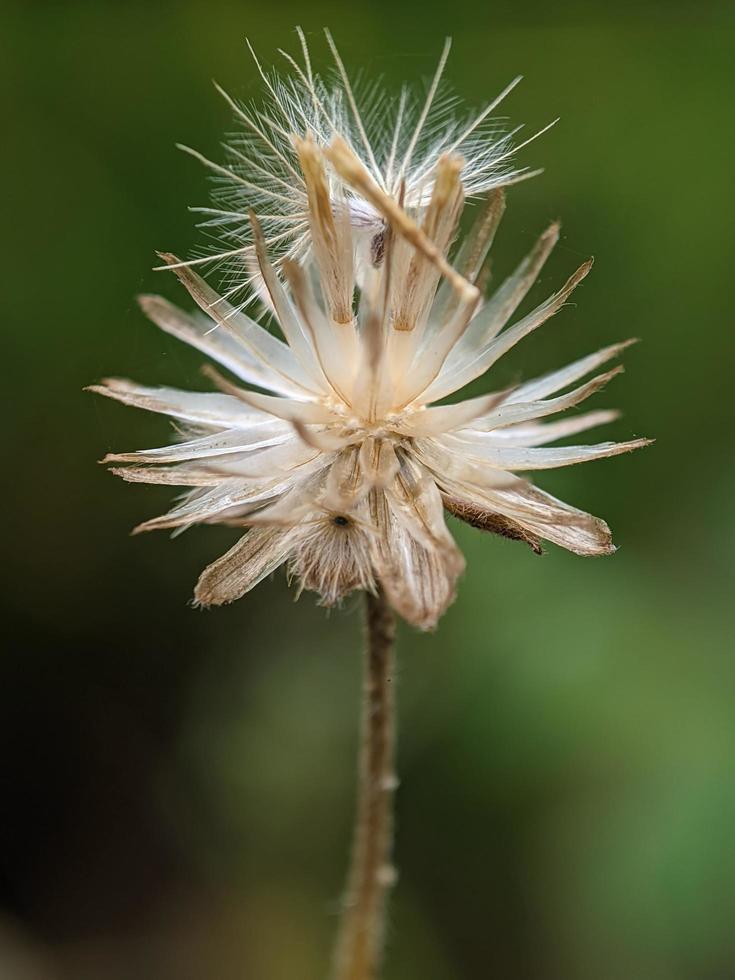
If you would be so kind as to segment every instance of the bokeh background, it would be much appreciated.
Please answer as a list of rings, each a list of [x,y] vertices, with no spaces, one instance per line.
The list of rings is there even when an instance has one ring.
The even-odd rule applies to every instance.
[[[620,550],[612,559],[581,559],[553,548],[540,560],[518,545],[453,525],[469,561],[459,598],[433,636],[400,630],[400,741],[397,858],[401,878],[392,903],[387,980],[731,980],[735,975],[735,662],[732,649],[733,457],[732,117],[735,22],[731,3],[409,2],[52,2],[3,2],[0,47],[2,142],[3,389],[5,394],[2,625],[6,648],[0,658],[0,976],[5,980],[303,980],[325,976],[350,835],[360,671],[358,602],[328,615],[307,596],[294,605],[281,575],[231,608],[203,614],[186,605],[199,570],[235,540],[226,528],[130,539],[132,525],[167,508],[170,491],[118,483],[94,463],[107,451],[161,444],[168,423],[81,393],[82,386],[108,374],[201,388],[200,357],[155,330],[134,307],[136,292],[156,290],[181,300],[173,280],[151,270],[156,247],[188,252],[202,242],[186,205],[207,203],[206,174],[173,146],[182,140],[215,157],[230,114],[209,83],[212,76],[237,96],[257,98],[260,88],[243,40],[249,34],[265,62],[278,62],[277,46],[295,51],[294,24],[307,28],[318,65],[328,60],[319,29],[329,23],[348,65],[393,84],[430,75],[445,33],[455,38],[448,76],[463,98],[478,105],[521,71],[526,79],[504,106],[511,120],[537,128],[559,114],[562,122],[523,153],[522,163],[546,168],[544,175],[514,189],[495,251],[497,274],[509,271],[550,218],[563,217],[565,235],[530,299],[538,302],[591,253],[598,261],[570,307],[516,351],[492,382],[551,368],[618,338],[643,337],[626,356],[628,372],[596,402],[626,408],[614,436],[656,435],[657,445],[636,455],[542,475],[544,487],[610,520]]]

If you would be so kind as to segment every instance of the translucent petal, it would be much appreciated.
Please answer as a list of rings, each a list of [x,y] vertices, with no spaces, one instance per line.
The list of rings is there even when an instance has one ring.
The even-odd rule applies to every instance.
[[[302,389],[276,375],[260,360],[256,358],[227,330],[216,329],[211,320],[200,315],[187,314],[159,296],[144,295],[138,298],[141,307],[145,314],[165,332],[199,350],[219,363],[245,382],[283,394],[302,393]]]
[[[460,351],[457,355],[448,357],[435,380],[421,395],[421,401],[426,402],[435,401],[463,387],[490,368],[496,361],[522,339],[545,322],[562,307],[576,286],[588,273],[592,264],[591,260],[582,265],[570,278],[562,289],[515,324],[493,339],[477,351]]]
[[[229,428],[239,425],[246,427],[258,422],[271,420],[260,411],[251,409],[230,395],[207,392],[190,392],[168,387],[146,387],[124,379],[110,378],[103,380],[100,385],[89,386],[89,390],[131,406],[190,422]]]
[[[577,405],[602,389],[613,377],[622,372],[622,366],[595,378],[567,394],[549,400],[523,401],[504,399],[496,411],[476,419],[467,429],[467,433],[485,433],[506,426],[541,418],[564,411]],[[515,394],[512,390],[509,395]]]
[[[478,311],[454,352],[454,356],[458,358],[463,352],[477,351],[495,337],[512,316],[535,282],[548,257],[558,240],[559,234],[559,225],[555,222],[541,236],[532,251],[525,257],[511,276],[506,279],[490,298]]]
[[[539,424],[532,423],[515,425],[497,429],[485,434],[485,438],[500,445],[517,446],[540,446],[590,429],[613,421],[620,417],[620,413],[614,410],[600,410],[581,414],[551,423]]]
[[[296,397],[303,397],[305,393],[318,393],[318,389],[289,347],[223,298],[189,267],[180,265],[176,257],[162,252],[161,257],[167,262],[198,305],[223,330],[229,332],[270,377],[266,386],[270,389]]]
[[[233,429],[202,436],[169,446],[126,453],[111,453],[104,458],[103,462],[163,463],[216,457],[241,452],[252,452],[266,447],[277,446],[290,441],[295,442],[294,435],[290,427],[276,419],[255,424],[247,429]]]
[[[519,471],[524,471],[554,468],[613,456],[632,451],[650,444],[651,440],[645,439],[638,439],[620,443],[608,442],[586,446],[572,446],[545,448],[510,447],[495,445],[485,445],[451,442],[454,436],[443,436],[444,444],[451,450],[469,455],[499,469]]]
[[[608,346],[595,353],[586,356],[558,370],[548,373],[519,385],[511,395],[508,401],[528,401],[544,398],[559,391],[583,377],[618,355],[625,349],[636,342],[635,338]]]

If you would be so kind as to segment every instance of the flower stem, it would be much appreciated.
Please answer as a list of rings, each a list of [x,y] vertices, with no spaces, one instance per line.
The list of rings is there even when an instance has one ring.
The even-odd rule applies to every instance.
[[[358,798],[350,869],[348,874],[346,898],[335,952],[334,980],[377,980],[382,955],[386,898],[395,876],[390,860],[393,828],[392,803],[397,782],[394,771],[395,729],[395,707],[393,687],[395,620],[383,594],[371,595],[366,595],[366,634]]]

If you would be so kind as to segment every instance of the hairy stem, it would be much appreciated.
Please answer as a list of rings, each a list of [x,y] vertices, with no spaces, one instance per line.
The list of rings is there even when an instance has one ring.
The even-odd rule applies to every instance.
[[[366,594],[366,634],[358,798],[352,855],[343,914],[335,951],[334,980],[377,980],[382,955],[386,898],[395,876],[390,860],[393,828],[392,804],[397,781],[394,773],[395,715],[393,682],[395,623],[393,614],[383,595]]]

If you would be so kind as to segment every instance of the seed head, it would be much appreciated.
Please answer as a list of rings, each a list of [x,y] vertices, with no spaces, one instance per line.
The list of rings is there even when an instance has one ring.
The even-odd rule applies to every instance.
[[[284,84],[264,77],[281,115],[278,122],[246,114],[283,168],[293,172],[301,216],[298,233],[269,244],[264,221],[251,208],[248,234],[237,233],[252,256],[257,293],[279,334],[270,331],[173,255],[161,254],[201,311],[187,314],[156,295],[140,297],[143,310],[158,326],[201,351],[226,370],[234,381],[208,366],[207,374],[219,390],[205,393],[146,387],[111,378],[92,389],[127,404],[167,414],[179,425],[179,441],[167,447],[106,456],[125,480],[188,487],[185,497],[167,514],[143,523],[137,530],[180,529],[203,523],[222,523],[247,529],[234,547],[204,571],[195,589],[196,602],[207,607],[236,600],[282,564],[297,583],[331,606],[353,591],[382,588],[397,611],[414,626],[431,629],[452,600],[464,560],[445,524],[444,509],[475,527],[524,542],[538,553],[545,539],[583,556],[613,552],[608,525],[533,486],[527,473],[629,452],[649,440],[552,447],[548,444],[614,419],[617,413],[597,410],[550,422],[541,420],[583,403],[621,370],[607,370],[583,382],[631,343],[616,344],[519,386],[448,404],[436,404],[489,371],[503,354],[557,313],[592,267],[585,261],[558,291],[521,318],[513,318],[559,237],[558,224],[547,229],[510,277],[484,299],[485,262],[504,210],[503,184],[513,179],[495,145],[477,150],[484,114],[470,127],[445,118],[428,149],[419,138],[436,96],[439,71],[416,123],[408,126],[408,97],[404,90],[394,107],[399,121],[387,146],[367,134],[336,48],[341,87],[330,91],[313,75],[304,43],[305,66]],[[470,234],[454,245],[466,197],[487,192]],[[245,158],[266,167],[265,151],[256,141]]]

